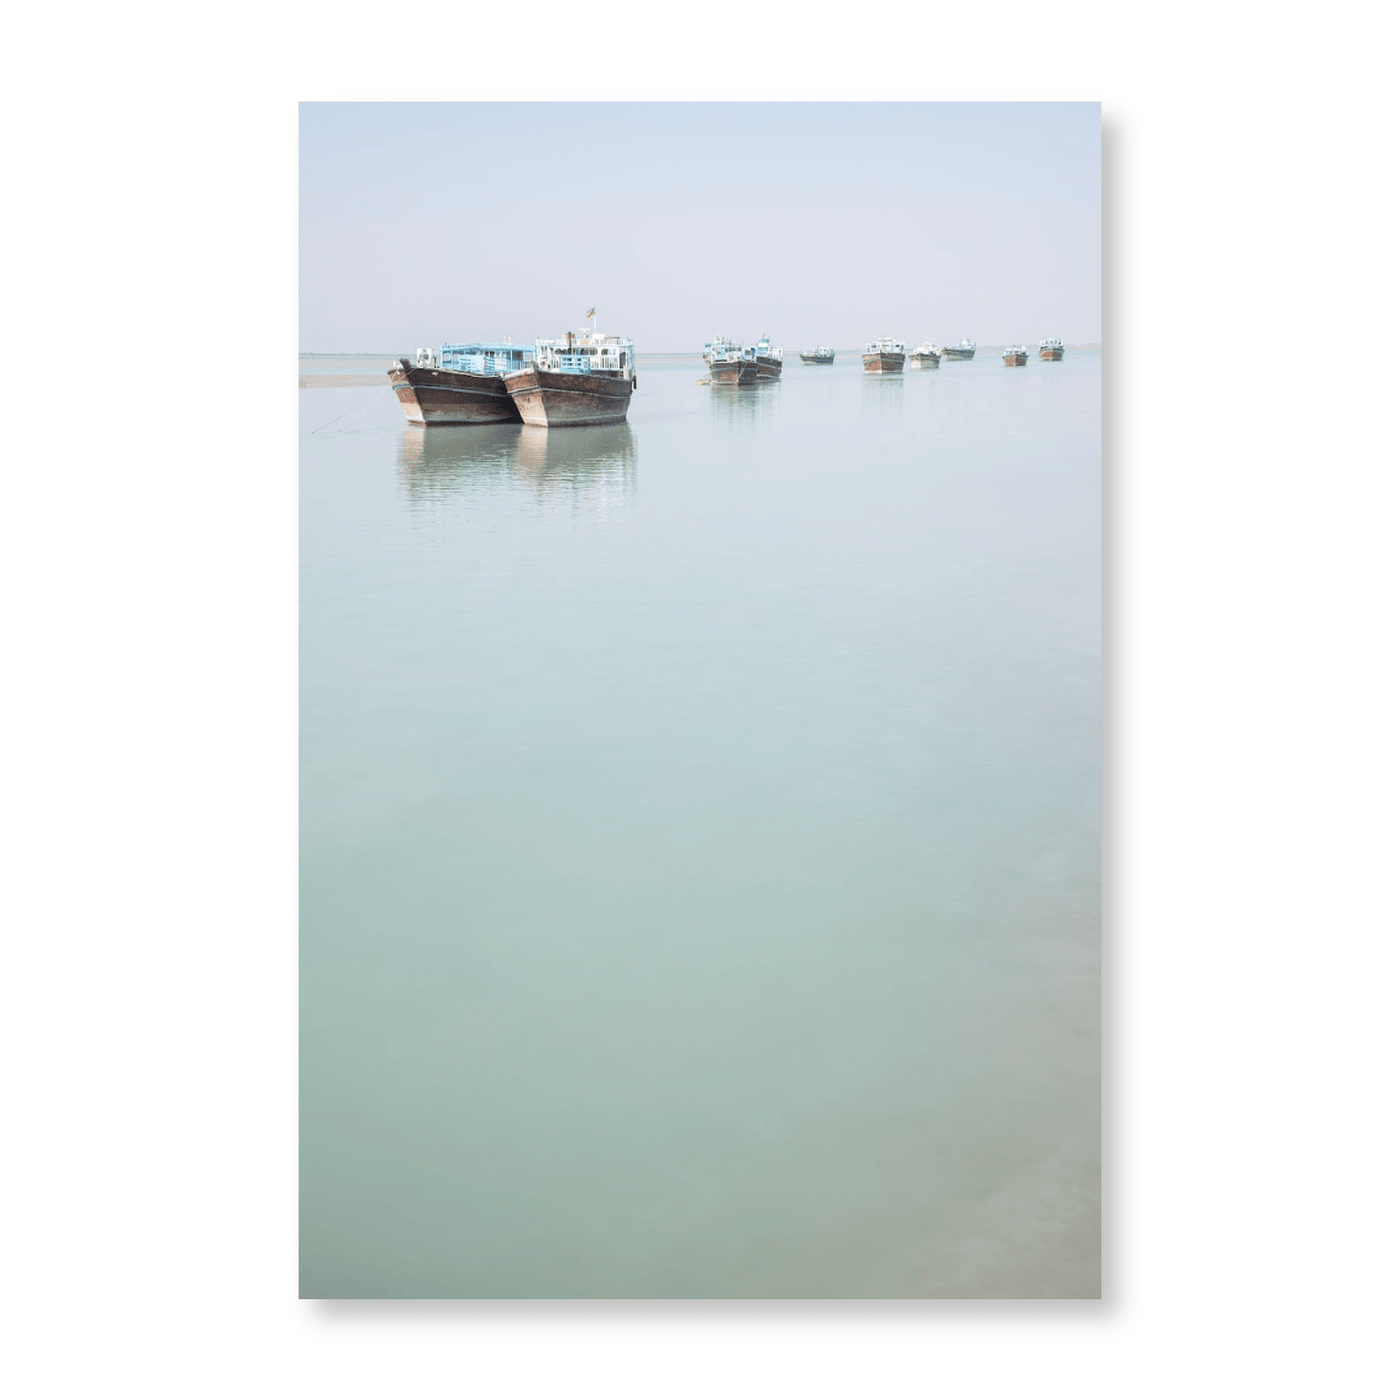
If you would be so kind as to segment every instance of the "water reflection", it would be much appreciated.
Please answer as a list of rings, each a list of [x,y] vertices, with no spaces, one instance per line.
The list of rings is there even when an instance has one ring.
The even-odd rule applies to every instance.
[[[712,420],[716,426],[749,430],[771,423],[775,417],[780,399],[781,381],[771,381],[748,386],[711,384],[711,396]]]
[[[862,400],[864,413],[876,416],[895,416],[902,413],[903,405],[904,374],[887,375],[865,374]]]
[[[541,499],[563,499],[606,513],[607,506],[631,499],[635,492],[635,441],[630,424],[618,424],[550,430],[514,424],[419,428],[405,426],[398,450],[398,476],[405,492],[413,504],[434,504],[466,492],[525,486]]]
[[[403,427],[398,454],[399,476],[412,495],[425,496],[452,491],[460,482],[463,474],[475,471],[489,474],[505,468],[513,453],[520,429],[518,424],[416,427],[410,425]]]

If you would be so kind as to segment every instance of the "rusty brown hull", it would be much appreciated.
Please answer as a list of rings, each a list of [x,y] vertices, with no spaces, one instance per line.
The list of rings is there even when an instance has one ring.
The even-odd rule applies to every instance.
[[[1027,355],[1007,355],[1003,356],[1003,364],[1009,367],[1026,365],[1028,357]]]
[[[542,427],[595,425],[625,421],[633,390],[630,377],[583,373],[568,373],[532,367],[509,375],[503,380],[524,424]]]
[[[409,422],[421,426],[519,422],[521,418],[501,378],[464,372],[414,367],[406,369],[400,367],[389,371],[390,382]]]
[[[711,365],[711,378],[713,383],[728,385],[749,385],[757,382],[759,375],[757,362],[745,361],[727,362],[718,366]]]
[[[905,361],[905,355],[901,353],[873,353],[863,355],[864,370],[868,373],[903,373]]]
[[[781,375],[783,366],[781,360],[767,356],[760,355],[756,357],[757,377],[758,381],[769,381],[778,379]]]
[[[1039,358],[1042,360],[1051,360],[1058,361],[1063,358],[1063,348],[1059,349],[1047,349],[1039,351]]]

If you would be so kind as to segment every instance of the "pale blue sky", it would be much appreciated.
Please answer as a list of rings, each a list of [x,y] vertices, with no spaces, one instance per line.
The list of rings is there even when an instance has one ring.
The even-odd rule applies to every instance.
[[[544,336],[577,327],[594,303],[603,329],[632,335],[640,351],[695,349],[715,332],[750,341],[765,330],[790,351],[817,342],[848,347],[882,335],[947,343],[966,335],[988,346],[1055,335],[1075,343],[1100,339],[1100,108],[1098,103],[952,104],[473,104],[311,103],[301,108],[301,348],[312,351],[394,351],[456,339]]]

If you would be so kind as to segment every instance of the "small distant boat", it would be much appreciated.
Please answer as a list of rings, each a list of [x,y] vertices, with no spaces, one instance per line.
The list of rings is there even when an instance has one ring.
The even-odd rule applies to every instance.
[[[1003,354],[1003,362],[1005,366],[1023,366],[1027,364],[1028,358],[1028,349],[1024,346],[1013,346],[1006,348]]]
[[[970,360],[974,358],[976,351],[976,344],[965,337],[957,346],[944,346],[943,354],[947,359]]]
[[[915,368],[938,368],[941,360],[941,353],[930,341],[925,341],[909,354],[910,364]]]
[[[803,363],[812,364],[830,364],[834,362],[835,356],[835,350],[829,347],[819,346],[809,352],[800,352],[800,357]]]
[[[502,376],[531,363],[535,354],[529,349],[505,341],[498,343],[476,342],[417,349],[414,363],[402,357],[388,369],[389,381],[409,423],[415,426],[484,424],[522,421]]]
[[[1062,359],[1064,354],[1064,347],[1061,340],[1052,338],[1042,339],[1039,345],[1039,359],[1058,361]]]
[[[585,330],[552,340],[536,339],[532,365],[506,375],[503,381],[524,423],[539,426],[580,426],[624,421],[636,382],[632,339]]]
[[[880,374],[903,372],[905,359],[905,347],[903,342],[890,338],[882,338],[866,345],[863,355],[864,372]]]
[[[779,379],[782,371],[783,348],[771,346],[770,337],[765,332],[754,346],[750,347],[757,369],[757,379],[761,382]]]

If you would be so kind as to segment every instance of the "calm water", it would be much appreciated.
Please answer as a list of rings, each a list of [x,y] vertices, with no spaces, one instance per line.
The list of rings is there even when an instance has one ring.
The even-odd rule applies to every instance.
[[[702,387],[699,357],[643,360],[627,426],[554,431],[507,427],[413,430],[379,387],[302,390],[302,1293],[312,1296],[628,1297],[1095,1296],[1099,1278],[1099,353],[1072,350],[1061,364],[1004,369],[998,356],[877,380],[847,354],[831,369],[790,363],[779,385],[747,390]]]

